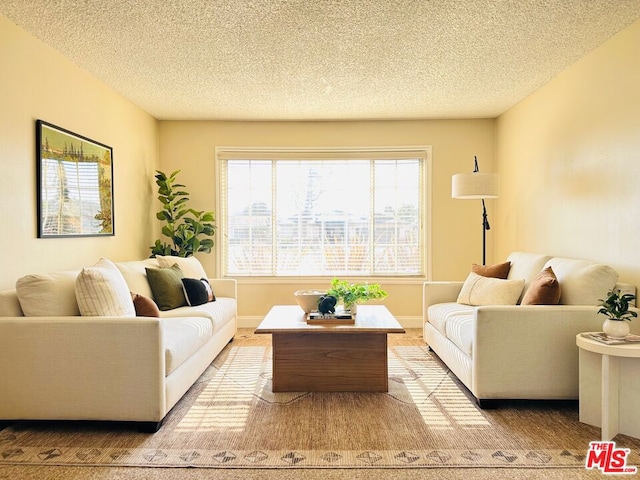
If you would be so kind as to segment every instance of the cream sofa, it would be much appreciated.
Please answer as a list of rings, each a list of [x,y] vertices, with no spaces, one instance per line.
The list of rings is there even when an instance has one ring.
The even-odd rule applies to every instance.
[[[146,317],[131,315],[131,306],[125,301],[127,313],[107,316],[80,316],[77,282],[83,269],[55,273],[25,276],[18,281],[16,290],[0,291],[0,422],[16,420],[88,420],[138,422],[142,431],[158,431],[166,415],[234,336],[237,328],[237,289],[235,280],[208,279],[217,300],[197,306],[186,306],[159,312],[159,317]],[[146,268],[157,269],[161,267],[157,258],[115,264],[119,272],[126,283],[124,288],[147,299],[154,297],[146,274]],[[188,269],[197,261],[191,256],[191,260],[179,259]],[[171,263],[174,257],[165,257]]]
[[[618,274],[609,267],[582,260],[555,257],[523,252],[514,252],[506,259],[512,263],[505,283],[521,281],[521,293],[516,296],[512,305],[471,305],[456,303],[465,282],[425,282],[423,288],[424,340],[474,396],[481,407],[494,407],[498,399],[578,399],[578,351],[575,338],[578,333],[588,331],[601,331],[605,317],[597,314],[598,300],[604,297],[608,290],[616,286],[625,292],[635,294],[637,289],[633,285],[617,283]],[[533,279],[545,268],[550,266],[562,288],[559,305],[519,305]],[[631,322],[632,331],[639,329],[636,322]]]

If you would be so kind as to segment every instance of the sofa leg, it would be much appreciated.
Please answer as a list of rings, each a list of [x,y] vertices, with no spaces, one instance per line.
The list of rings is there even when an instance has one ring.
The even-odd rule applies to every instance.
[[[162,420],[158,422],[139,422],[137,423],[138,431],[141,433],[156,433],[160,429],[163,424],[163,420]]]
[[[478,406],[482,409],[496,409],[498,406],[498,400],[494,399],[476,399],[476,402]]]

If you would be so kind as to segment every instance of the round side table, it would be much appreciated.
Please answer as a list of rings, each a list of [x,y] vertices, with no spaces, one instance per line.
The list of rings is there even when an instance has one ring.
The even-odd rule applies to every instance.
[[[637,408],[640,403],[640,343],[633,343],[614,345],[608,345],[578,334],[576,340],[580,356],[579,370],[580,382],[579,399],[580,421],[601,428],[601,440],[608,441],[620,432],[640,439],[640,413]]]

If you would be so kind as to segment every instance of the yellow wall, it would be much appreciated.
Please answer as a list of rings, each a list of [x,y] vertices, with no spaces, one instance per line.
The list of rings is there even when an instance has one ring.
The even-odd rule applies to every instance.
[[[493,171],[494,138],[495,120],[434,120],[429,121],[325,122],[280,122],[160,121],[160,167],[168,173],[181,168],[180,181],[188,186],[194,208],[216,210],[215,147],[220,146],[308,147],[432,145],[432,213],[431,226],[433,255],[431,269],[433,280],[465,279],[472,262],[481,263],[481,206],[479,201],[451,200],[451,175],[473,170],[473,155],[478,155],[482,171]],[[272,304],[293,302],[293,292],[299,288],[322,288],[329,279],[304,284],[280,281],[269,283],[254,279],[239,281],[239,314],[243,317],[261,317]],[[394,314],[402,318],[417,318],[421,316],[422,294],[422,280],[404,281],[384,281],[380,284],[390,293],[385,303]],[[198,255],[208,272],[216,272],[215,255]],[[490,213],[493,206],[489,200]]]
[[[148,257],[155,220],[150,217],[153,189],[153,173],[158,161],[156,120],[54,51],[0,15],[0,62],[2,66],[0,80],[0,218],[2,233],[0,237],[0,289],[13,288],[17,278],[28,273],[53,271],[93,264],[102,256],[117,260]],[[35,132],[35,119],[41,119],[113,147],[114,165],[115,236],[60,239],[37,239]]]
[[[434,280],[464,279],[472,262],[480,262],[481,246],[480,202],[450,199],[450,175],[471,170],[473,155],[478,155],[482,171],[497,171],[501,176],[501,198],[487,202],[492,229],[488,234],[488,263],[503,260],[511,250],[539,251],[555,255],[588,258],[608,263],[620,272],[622,280],[640,285],[640,257],[638,253],[640,196],[636,180],[640,156],[640,20],[633,24],[497,119],[354,122],[290,122],[158,121],[0,15],[0,60],[3,66],[0,78],[0,179],[0,219],[4,231],[0,238],[0,289],[12,288],[16,279],[27,273],[52,271],[94,263],[101,255],[119,261],[146,257],[161,227],[152,214],[160,207],[155,197],[154,169],[182,169],[181,181],[190,188],[194,207],[217,210],[214,156],[215,146],[311,147],[429,145],[433,147],[431,240],[433,256],[429,269]],[[114,147],[115,237],[37,239],[35,159],[35,119],[42,119]],[[321,281],[302,285],[279,281],[265,284],[255,279],[240,282],[240,315],[247,318],[262,316],[271,304],[292,301],[292,292],[299,287],[322,287]],[[401,318],[418,318],[421,314],[421,281],[381,281],[390,294],[385,303]],[[198,255],[209,272],[216,273],[215,255]]]
[[[596,260],[612,265],[623,280],[640,286],[640,194],[638,170],[640,166],[640,20],[636,22],[572,66],[535,93],[499,117],[497,124],[497,169],[501,175],[502,195],[495,205],[497,211],[495,257],[501,259],[514,249]]]

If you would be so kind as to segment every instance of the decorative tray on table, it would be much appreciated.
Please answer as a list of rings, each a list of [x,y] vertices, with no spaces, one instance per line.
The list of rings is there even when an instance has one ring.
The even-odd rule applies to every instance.
[[[343,324],[347,325],[351,324],[355,324],[355,315],[352,315],[350,311],[338,309],[335,313],[330,313],[324,314],[316,310],[312,311],[306,315],[307,324]]]

